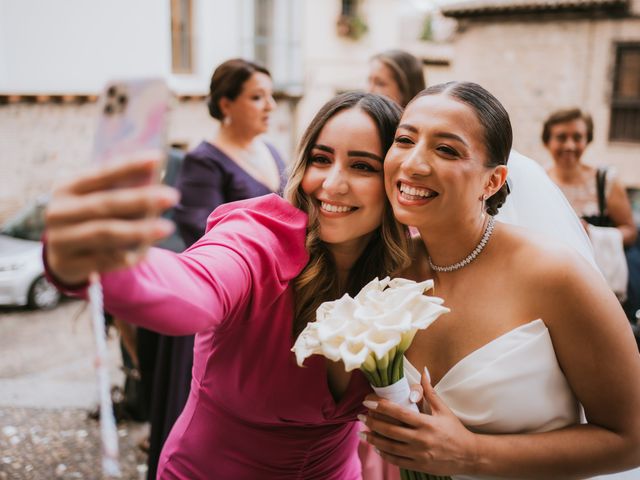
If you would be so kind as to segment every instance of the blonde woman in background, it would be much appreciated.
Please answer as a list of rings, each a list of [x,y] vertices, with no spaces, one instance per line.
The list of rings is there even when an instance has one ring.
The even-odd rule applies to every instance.
[[[404,108],[413,97],[425,88],[425,80],[421,62],[414,56],[407,52],[395,49],[382,52],[373,56],[370,61],[367,82],[367,91],[387,96]]]

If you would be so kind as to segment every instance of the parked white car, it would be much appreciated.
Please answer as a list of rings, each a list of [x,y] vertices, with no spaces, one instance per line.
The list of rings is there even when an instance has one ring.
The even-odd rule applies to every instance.
[[[22,306],[27,305],[33,308],[46,309],[55,307],[61,299],[61,295],[45,277],[42,259],[42,244],[40,240],[43,232],[43,214],[48,198],[41,198],[24,209],[5,223],[0,229],[0,305]]]

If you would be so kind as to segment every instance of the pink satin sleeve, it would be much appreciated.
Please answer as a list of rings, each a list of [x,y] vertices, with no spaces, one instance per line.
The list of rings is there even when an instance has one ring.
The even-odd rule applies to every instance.
[[[187,254],[179,255],[169,251],[153,248],[145,261],[135,268],[105,274],[102,278],[106,311],[123,320],[168,335],[184,335],[193,334],[211,328],[219,327],[229,316],[234,307],[239,308],[245,305],[252,288],[252,276],[246,261],[231,249],[209,243],[203,239],[200,247],[192,250]]]
[[[209,218],[205,235],[182,254],[156,248],[150,249],[145,260],[133,268],[102,274],[105,309],[120,319],[168,335],[184,335],[193,334],[209,329],[220,329],[233,320],[250,316],[252,304],[270,296],[274,298],[285,290],[309,260],[304,245],[307,216],[276,195],[267,195],[259,198],[225,204],[214,211]],[[83,295],[82,288],[71,292],[62,285],[57,285],[68,293]]]

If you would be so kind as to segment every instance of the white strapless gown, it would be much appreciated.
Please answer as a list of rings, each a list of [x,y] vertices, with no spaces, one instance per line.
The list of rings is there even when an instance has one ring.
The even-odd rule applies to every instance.
[[[542,432],[556,429],[579,422],[581,418],[581,408],[558,364],[548,329],[542,320],[535,320],[506,333],[468,355],[450,369],[434,388],[438,395],[468,428],[475,432],[491,434],[506,433]],[[640,480],[640,468],[631,471],[592,478],[612,480]],[[405,375],[411,383],[420,383],[420,373],[405,359],[404,363]],[[487,477],[456,475],[454,480],[475,480],[493,478]]]

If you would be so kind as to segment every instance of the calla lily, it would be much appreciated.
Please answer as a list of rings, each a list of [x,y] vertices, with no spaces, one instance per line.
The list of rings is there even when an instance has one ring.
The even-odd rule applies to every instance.
[[[318,338],[322,341],[327,341],[332,338],[343,333],[348,327],[348,323],[347,319],[351,318],[356,307],[354,300],[346,294],[341,298],[331,303],[330,307],[326,306],[323,308],[321,314],[317,313],[317,317],[322,315],[322,320],[317,321]]]
[[[342,360],[341,354],[342,355],[340,348],[343,342],[343,337],[336,337],[321,342],[321,345],[318,352],[315,353],[320,353],[327,358],[335,362]]]
[[[293,350],[299,365],[310,355],[321,354],[333,361],[343,361],[348,372],[357,367],[368,373],[368,378],[375,383],[397,380],[396,376],[402,375],[401,356],[411,343],[418,329],[425,329],[442,314],[449,311],[440,298],[424,295],[425,291],[432,289],[434,284],[432,279],[417,283],[409,280],[397,278],[392,280],[387,276],[381,280],[375,279],[370,282],[353,298],[346,294],[338,300],[321,304],[316,313],[316,321],[308,325],[295,343]]]
[[[382,359],[389,351],[400,343],[401,339],[400,333],[393,331],[388,331],[372,330],[364,339],[364,343],[375,355],[377,359]]]
[[[361,301],[369,292],[376,291],[383,291],[388,285],[390,281],[390,277],[386,277],[381,280],[379,280],[376,278],[364,286],[356,296],[354,299],[357,301]]]
[[[304,330],[298,337],[292,350],[295,352],[297,364],[301,367],[305,359],[314,354],[322,353],[321,342],[317,337],[315,328],[310,328]]]
[[[401,336],[401,340],[397,347],[398,352],[404,353],[409,347],[412,342],[415,335],[418,329],[414,329],[404,332]]]
[[[364,342],[353,343],[348,341],[342,343],[339,348],[341,357],[347,372],[351,371],[360,367],[365,361],[370,352]]]

